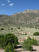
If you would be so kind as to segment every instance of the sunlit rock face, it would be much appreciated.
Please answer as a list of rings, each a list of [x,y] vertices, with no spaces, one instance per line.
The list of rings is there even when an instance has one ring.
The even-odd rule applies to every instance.
[[[39,29],[39,10],[26,10],[22,12],[19,12],[10,16],[6,15],[0,15],[0,26],[5,25],[3,26],[8,26],[9,23],[9,25],[18,26],[22,26],[26,27],[24,26],[29,27],[36,27],[37,28],[38,27]]]

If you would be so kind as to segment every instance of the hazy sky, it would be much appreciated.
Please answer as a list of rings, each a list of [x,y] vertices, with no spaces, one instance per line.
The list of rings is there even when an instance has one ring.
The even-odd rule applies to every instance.
[[[0,14],[6,14],[10,15],[16,13],[16,12],[20,12],[28,9],[38,9],[39,11],[39,0],[0,0]]]

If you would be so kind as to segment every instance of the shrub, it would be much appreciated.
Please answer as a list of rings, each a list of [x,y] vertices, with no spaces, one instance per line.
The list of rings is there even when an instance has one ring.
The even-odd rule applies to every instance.
[[[32,35],[39,36],[39,32],[36,32]]]
[[[13,28],[10,29],[13,30]]]
[[[4,30],[4,28],[1,28],[1,30]]]
[[[34,45],[38,45],[38,44],[37,40],[33,39],[31,41],[33,46]]]
[[[29,41],[25,40],[24,39],[23,48],[23,49],[32,51],[33,47],[32,49],[32,45]]]
[[[38,45],[37,42],[37,40],[31,39],[29,36],[27,40],[24,40],[23,47],[25,50],[33,50],[32,45]]]
[[[9,41],[12,45],[13,42],[14,45],[18,44],[18,39],[14,34],[10,33],[9,33],[5,35],[7,36],[6,37],[7,41],[6,39],[6,45],[7,45]]]
[[[20,29],[20,27],[17,28]]]
[[[5,48],[5,52],[15,52],[14,47],[14,45],[9,43],[8,44]]]
[[[35,38],[31,39],[29,36],[27,40],[28,41],[33,45],[38,45],[37,40],[33,39]]]
[[[0,37],[0,48],[4,48],[5,46],[5,39],[3,34],[1,34]]]
[[[8,44],[8,43],[12,44],[13,42],[14,46],[15,47],[18,43],[18,39],[14,34],[10,33],[4,35],[0,35],[0,47],[5,48]]]

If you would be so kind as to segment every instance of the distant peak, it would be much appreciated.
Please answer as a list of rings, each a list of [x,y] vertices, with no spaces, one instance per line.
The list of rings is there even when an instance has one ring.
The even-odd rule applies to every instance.
[[[28,9],[23,12],[24,13],[38,13],[39,11],[39,10],[30,10]]]

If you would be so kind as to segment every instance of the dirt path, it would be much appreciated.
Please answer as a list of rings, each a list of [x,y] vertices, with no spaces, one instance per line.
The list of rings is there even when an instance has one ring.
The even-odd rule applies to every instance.
[[[29,51],[25,51],[21,48],[22,46],[22,45],[17,45],[17,46],[16,50],[15,48],[16,52],[31,52]]]
[[[0,49],[0,52],[4,52],[4,49]]]
[[[39,46],[33,46],[33,48],[37,51],[32,51],[35,52],[39,52]]]
[[[39,52],[39,46],[33,46],[33,49],[36,51],[24,51],[21,47],[23,46],[21,45],[17,45],[16,50],[15,48],[16,52]],[[0,49],[0,52],[4,52],[4,49]]]
[[[24,51],[21,47],[23,46],[21,45],[17,45],[17,46],[16,50],[15,48],[16,52],[39,52],[39,46],[33,46],[34,51]]]

